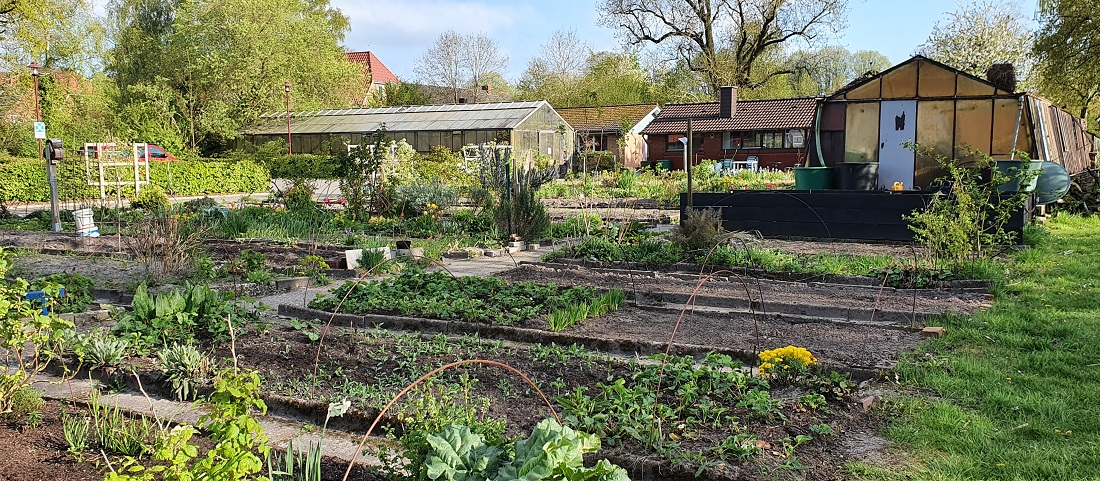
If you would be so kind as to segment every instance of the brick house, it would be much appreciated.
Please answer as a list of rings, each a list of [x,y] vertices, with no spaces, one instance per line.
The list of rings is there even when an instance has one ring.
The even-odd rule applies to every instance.
[[[354,99],[355,105],[363,105],[371,95],[376,95],[383,86],[387,83],[400,83],[399,79],[370,51],[363,52],[350,52],[346,53],[346,58],[350,62],[360,65],[363,71],[367,82],[367,93],[362,96],[358,96]]]
[[[639,167],[642,161],[646,159],[646,143],[641,133],[658,115],[661,110],[656,104],[637,104],[594,107],[561,108],[556,110],[576,132],[575,144],[578,152],[583,150],[611,152],[623,167],[634,169]],[[626,133],[625,140],[621,142],[622,132]]]
[[[802,163],[812,142],[811,131],[819,98],[796,98],[738,101],[736,87],[722,87],[719,102],[672,104],[664,106],[657,118],[642,131],[648,146],[648,158],[650,162],[665,160],[671,161],[672,169],[684,169],[684,146],[678,139],[686,135],[688,118],[692,120],[693,142],[691,158],[694,166],[706,159],[716,160],[731,159],[741,162],[755,156],[760,168],[786,169]]]

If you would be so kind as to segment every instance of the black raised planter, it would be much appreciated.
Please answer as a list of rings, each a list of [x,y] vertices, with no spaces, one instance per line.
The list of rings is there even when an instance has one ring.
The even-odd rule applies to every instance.
[[[934,194],[930,192],[848,191],[747,190],[725,193],[697,193],[693,195],[694,208],[717,208],[721,210],[723,228],[729,231],[755,231],[766,237],[783,237],[912,242],[913,235],[905,216],[927,205]],[[1030,211],[1034,204],[1031,197],[1024,208],[1014,213],[1005,227],[1006,231],[1017,233],[1016,239],[1022,238],[1022,228],[1030,221]],[[681,194],[681,206],[687,206],[686,194]]]
[[[878,179],[879,163],[839,163],[836,165],[837,187],[840,190],[878,190]]]

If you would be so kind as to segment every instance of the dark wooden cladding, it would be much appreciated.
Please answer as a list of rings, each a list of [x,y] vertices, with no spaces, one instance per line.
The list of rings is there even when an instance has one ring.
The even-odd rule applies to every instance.
[[[931,201],[932,193],[911,192],[893,193],[877,191],[771,191],[750,190],[725,193],[693,194],[693,203],[696,208],[721,208],[723,227],[729,231],[756,231],[766,237],[797,237],[852,240],[912,242],[913,235],[904,216],[921,208]],[[1017,232],[1019,240],[1024,225],[1029,221],[1030,203],[1026,209],[1014,214],[1005,230]],[[686,205],[686,194],[681,194],[681,206]]]

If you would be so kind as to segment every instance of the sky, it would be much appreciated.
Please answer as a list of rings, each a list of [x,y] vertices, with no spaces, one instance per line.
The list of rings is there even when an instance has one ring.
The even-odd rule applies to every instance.
[[[484,33],[497,42],[509,59],[507,79],[513,82],[521,75],[529,60],[538,54],[540,46],[558,29],[572,29],[594,50],[618,50],[622,46],[614,31],[598,25],[597,0],[330,0],[351,20],[351,30],[343,44],[351,51],[371,51],[402,80],[415,79],[414,65],[440,34],[451,28],[462,34]],[[970,4],[976,0],[849,0],[848,26],[828,40],[830,44],[843,46],[851,50],[876,50],[886,55],[895,64],[907,59],[926,40],[936,21],[943,21],[947,12],[956,11],[959,3]],[[1034,9],[1033,2],[1024,1],[1022,10],[1029,16]]]

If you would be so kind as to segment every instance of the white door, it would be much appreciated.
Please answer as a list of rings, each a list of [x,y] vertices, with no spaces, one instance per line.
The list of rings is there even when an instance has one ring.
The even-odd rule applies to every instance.
[[[913,189],[915,164],[915,153],[903,145],[906,142],[914,142],[915,136],[916,114],[916,100],[881,101],[880,113],[879,152],[879,188],[890,188],[894,183],[899,181],[904,184],[905,189]]]

